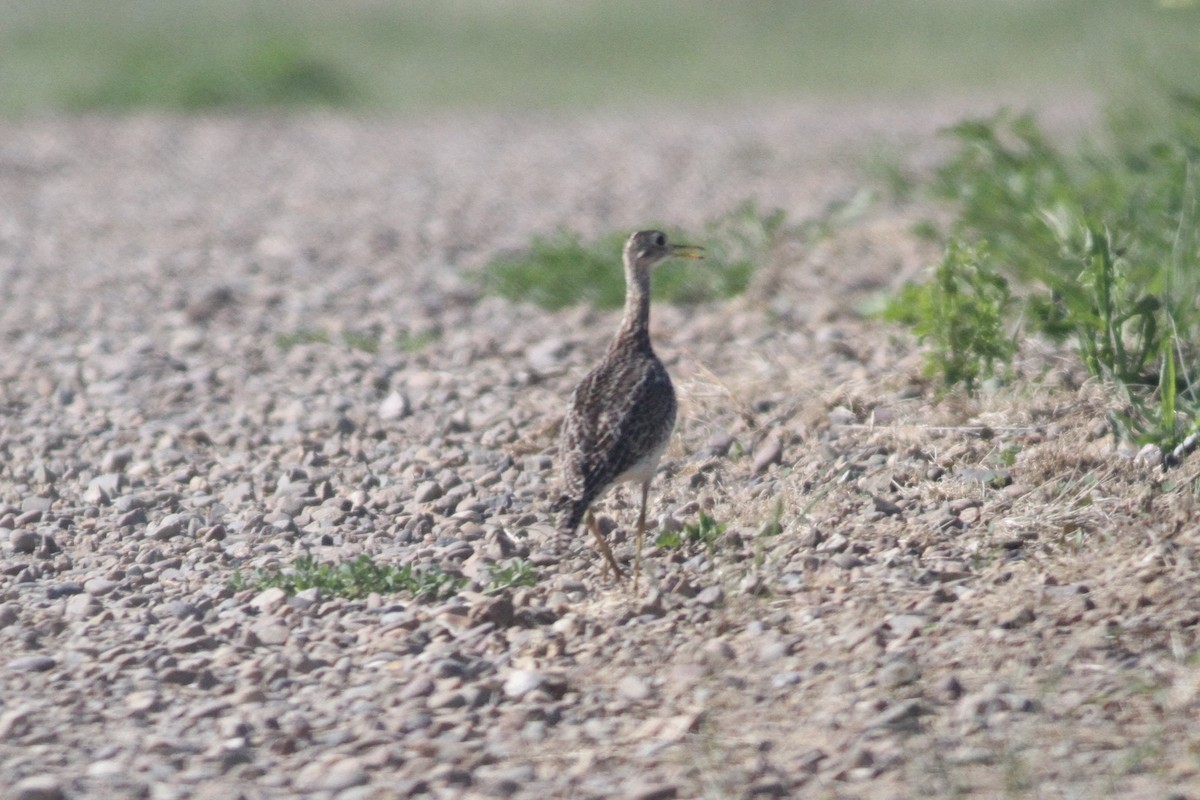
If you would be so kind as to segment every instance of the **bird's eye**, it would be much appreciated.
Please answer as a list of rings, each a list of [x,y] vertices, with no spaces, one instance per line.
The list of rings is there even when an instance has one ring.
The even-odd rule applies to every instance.
[[[664,234],[660,232],[656,234],[654,238],[654,242],[656,246],[661,247],[665,246],[666,242],[666,238]]]

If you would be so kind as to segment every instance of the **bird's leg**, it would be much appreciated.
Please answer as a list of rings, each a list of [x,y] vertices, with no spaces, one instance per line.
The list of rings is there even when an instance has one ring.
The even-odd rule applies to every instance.
[[[601,533],[594,516],[590,509],[587,511],[587,519],[586,524],[592,532],[596,539],[598,548],[601,552],[605,559],[605,577],[609,566],[613,569],[616,579],[621,580],[623,576],[616,560],[607,542]]]
[[[645,527],[648,493],[650,482],[645,480],[642,485],[640,510],[638,519],[636,537],[636,552],[634,572],[634,591],[636,594],[642,565],[642,551]]]

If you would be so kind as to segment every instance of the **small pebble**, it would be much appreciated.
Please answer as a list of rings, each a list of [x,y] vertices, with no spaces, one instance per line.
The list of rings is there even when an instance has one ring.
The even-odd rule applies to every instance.
[[[778,430],[771,430],[755,449],[752,464],[752,469],[755,474],[764,473],[770,466],[782,462],[783,442],[782,436]]]
[[[634,783],[623,788],[623,796],[631,800],[673,800],[678,796],[679,787],[672,784],[642,783],[636,780]]]
[[[34,552],[37,548],[41,541],[41,537],[35,532],[27,529],[21,529],[13,532],[9,537],[10,544],[14,552],[20,554],[28,554]]]
[[[272,587],[262,591],[250,601],[250,605],[255,608],[264,613],[272,613],[282,607],[286,602],[288,598],[287,594],[282,588],[276,587]]]
[[[1027,624],[1035,619],[1035,614],[1032,608],[1025,606],[1013,606],[1000,613],[997,617],[997,627],[1004,629],[1015,629],[1023,627]]]
[[[296,790],[306,792],[338,792],[367,783],[368,777],[359,760],[352,757],[344,757],[336,760],[331,764],[326,762],[316,761],[302,767],[296,775],[292,785]]]
[[[637,702],[647,700],[652,696],[653,692],[649,684],[640,677],[630,674],[621,678],[617,686],[618,692],[627,699]]]
[[[99,612],[102,607],[98,600],[93,596],[85,594],[72,595],[67,601],[65,607],[65,612],[68,616],[80,618],[87,618]]]
[[[698,604],[710,608],[719,606],[723,604],[725,597],[724,590],[719,586],[709,586],[702,590],[695,596],[694,601]]]
[[[532,691],[538,689],[544,684],[546,679],[543,673],[533,670],[516,670],[509,675],[504,684],[503,690],[506,696],[516,699],[520,698]]]
[[[120,448],[122,449],[112,450],[105,454],[101,462],[101,470],[105,473],[118,473],[124,470],[133,459],[133,450],[126,448]]]
[[[1158,445],[1151,443],[1147,443],[1136,453],[1135,460],[1148,466],[1160,466],[1163,462],[1163,452]]]
[[[56,660],[50,656],[38,655],[32,655],[28,656],[21,656],[8,660],[5,666],[7,670],[13,672],[43,672],[53,669],[56,665]]]
[[[93,596],[102,596],[111,592],[120,585],[118,582],[105,578],[92,578],[84,581],[83,588],[86,593]]]
[[[170,514],[160,520],[158,524],[153,527],[149,534],[154,540],[165,541],[180,535],[186,530],[186,521],[183,515],[177,514]]]
[[[20,780],[12,789],[11,800],[67,800],[60,777],[52,775],[33,775]]]
[[[277,646],[285,644],[288,640],[290,631],[287,625],[271,620],[254,625],[251,629],[255,638],[260,644],[268,646]]]
[[[442,488],[437,482],[431,481],[426,481],[418,486],[414,495],[415,502],[424,504],[432,502],[441,498],[445,494]]]
[[[379,416],[382,420],[389,421],[401,419],[411,414],[411,406],[408,397],[402,393],[397,391],[392,391],[382,402],[379,407]]]
[[[719,663],[732,661],[735,657],[735,652],[729,643],[721,639],[712,639],[705,643],[703,648],[703,652],[707,659]]]
[[[920,677],[920,670],[916,661],[911,656],[899,656],[889,660],[879,672],[879,681],[885,688],[894,689],[913,683]]]
[[[887,619],[887,627],[901,639],[906,639],[918,632],[928,623],[928,619],[924,615],[918,614],[898,614]]]

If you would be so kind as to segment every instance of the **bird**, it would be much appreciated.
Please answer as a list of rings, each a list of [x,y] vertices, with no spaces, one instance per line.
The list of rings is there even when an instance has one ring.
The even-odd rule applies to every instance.
[[[563,513],[558,528],[560,537],[574,535],[582,521],[592,531],[598,548],[617,580],[623,580],[622,572],[596,522],[592,507],[614,484],[628,482],[641,485],[641,500],[637,526],[637,555],[634,568],[635,592],[641,569],[641,554],[649,489],[661,457],[672,435],[677,415],[677,400],[668,372],[652,348],[649,329],[651,273],[654,267],[672,258],[703,259],[703,247],[671,243],[662,231],[644,230],[633,233],[622,248],[626,290],[623,318],[602,360],[574,387],[563,422],[559,448],[562,493],[554,506]]]

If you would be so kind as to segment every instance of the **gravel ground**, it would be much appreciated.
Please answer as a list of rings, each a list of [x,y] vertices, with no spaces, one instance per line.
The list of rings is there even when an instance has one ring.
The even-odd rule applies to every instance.
[[[801,222],[861,193],[864,159],[891,152],[918,173],[938,157],[937,128],[996,103],[964,99],[870,106],[805,105],[564,118],[453,117],[403,121],[333,117],[42,119],[0,124],[0,647],[0,785],[8,798],[378,798],[402,796],[555,798],[1022,797],[1200,797],[1198,642],[1200,542],[1191,493],[1200,455],[1168,473],[1113,448],[1104,423],[1109,400],[1058,352],[1030,343],[1014,385],[979,399],[939,395],[925,382],[911,341],[854,313],[865,299],[918,270],[936,254],[907,230],[924,210],[879,201],[820,238],[797,236],[772,253],[746,297],[711,307],[655,309],[655,339],[681,394],[682,418],[651,497],[655,531],[677,531],[707,515],[726,526],[711,542],[650,549],[641,593],[608,581],[585,538],[556,547],[548,506],[555,489],[555,426],[571,386],[603,350],[618,315],[577,309],[553,313],[478,296],[469,275],[497,255],[563,225],[590,235],[659,222],[695,229],[749,198]],[[234,579],[308,555],[338,563],[368,553],[377,563],[441,569],[469,581],[451,596],[372,595],[358,599],[237,586]],[[618,558],[632,558],[633,497],[617,491],[600,508]],[[517,557],[535,566],[534,586],[497,587],[488,566]],[[1093,108],[1046,102],[1055,129],[1069,131],[1094,118]]]

